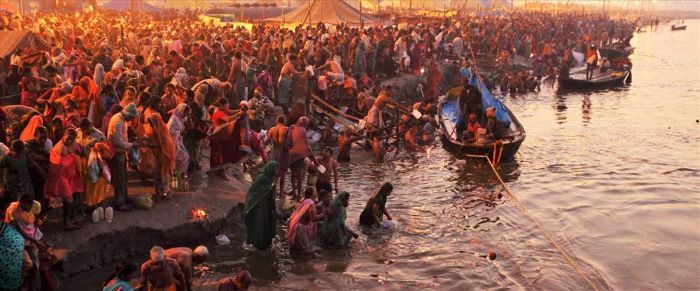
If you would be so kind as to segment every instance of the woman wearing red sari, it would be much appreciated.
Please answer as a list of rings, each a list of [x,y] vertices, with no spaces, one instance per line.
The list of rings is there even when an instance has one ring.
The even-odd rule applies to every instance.
[[[75,141],[77,136],[77,131],[72,128],[66,130],[61,141],[54,146],[50,153],[50,162],[48,175],[44,187],[44,194],[48,199],[63,199],[63,222],[65,230],[75,230],[80,228],[80,225],[71,221],[77,214],[74,195],[83,191],[83,183],[80,166],[80,157],[78,156],[81,150],[79,146]]]
[[[212,116],[213,130],[209,137],[211,150],[210,159],[210,170],[214,172],[220,177],[225,180],[230,180],[225,171],[225,164],[230,163],[236,163],[241,160],[244,156],[238,147],[243,144],[240,135],[241,131],[247,131],[246,128],[242,128],[243,124],[242,120],[248,116],[241,112],[236,112],[229,109],[229,104],[227,98],[222,98],[217,102],[218,107]]]

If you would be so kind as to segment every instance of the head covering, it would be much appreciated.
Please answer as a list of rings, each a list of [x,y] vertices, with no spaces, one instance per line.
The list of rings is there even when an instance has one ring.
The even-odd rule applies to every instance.
[[[296,123],[297,126],[305,127],[304,128],[308,126],[309,123],[309,119],[305,116],[300,116]]]
[[[169,131],[162,117],[159,113],[152,113],[149,117],[150,124],[153,130],[154,136],[159,146],[153,150],[162,152],[161,158],[162,158],[160,171],[162,176],[172,175],[175,168],[176,156],[176,148]]]
[[[188,105],[184,103],[181,103],[176,106],[167,124],[167,126],[170,130],[172,132],[176,132],[184,130],[184,127],[185,111],[188,107]]]
[[[247,215],[261,200],[266,198],[265,194],[266,195],[272,190],[273,186],[273,180],[276,174],[277,166],[277,161],[269,161],[263,168],[259,175],[255,179],[249,188],[246,199],[246,202],[244,210],[244,215]]]
[[[290,245],[294,246],[298,244],[297,239],[297,232],[299,223],[303,217],[307,214],[310,209],[315,209],[315,204],[313,200],[307,198],[302,201],[297,207],[290,218],[287,234],[287,238],[290,244]],[[312,237],[315,232],[315,223],[312,223],[308,226],[314,228],[313,232],[311,230],[304,236],[312,235]],[[308,239],[311,241],[314,239],[310,238]]]
[[[247,101],[242,101],[239,103],[239,107],[242,107],[240,108],[244,107],[249,108],[249,105]]]
[[[33,116],[32,116],[27,125],[22,132],[19,139],[23,142],[25,142],[25,143],[34,138],[35,134],[37,128],[44,126],[43,119],[40,115],[35,115]]]
[[[66,81],[58,85],[59,89],[63,90],[64,91],[68,92],[72,91],[73,87],[73,85],[69,82]]]
[[[331,204],[331,209],[335,210],[336,209],[341,206],[342,206],[342,201],[348,198],[350,194],[346,191],[340,191],[333,200]]]
[[[104,86],[104,78],[105,72],[103,64],[97,63],[94,70],[93,79],[99,90],[99,92],[101,92]]]
[[[117,69],[124,69],[124,61],[121,59],[119,59],[115,61],[112,66],[112,70]]]
[[[137,117],[138,115],[138,111],[136,105],[132,103],[129,103],[121,112],[125,119],[133,119]]]

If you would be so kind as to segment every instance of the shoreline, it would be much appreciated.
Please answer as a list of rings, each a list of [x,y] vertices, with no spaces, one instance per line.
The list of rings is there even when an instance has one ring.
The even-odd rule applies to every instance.
[[[244,178],[225,181],[208,174],[203,170],[190,175],[190,192],[174,192],[170,200],[154,201],[154,206],[148,210],[135,209],[130,212],[114,212],[114,218],[112,222],[101,221],[95,224],[91,220],[91,213],[87,213],[86,222],[80,230],[69,232],[63,231],[57,218],[49,217],[50,224],[42,229],[45,235],[44,241],[50,244],[54,249],[59,261],[54,267],[55,277],[62,278],[77,276],[94,269],[114,264],[120,260],[146,254],[152,246],[159,245],[165,248],[184,246],[195,246],[203,241],[213,240],[214,236],[224,231],[231,222],[235,224],[240,218],[240,205],[244,200],[249,184]],[[135,178],[130,174],[129,186],[130,198],[141,194],[153,192],[153,186],[133,186]],[[208,218],[201,220],[194,220],[187,218],[191,208],[204,209]],[[50,214],[57,216],[61,210],[57,209]]]

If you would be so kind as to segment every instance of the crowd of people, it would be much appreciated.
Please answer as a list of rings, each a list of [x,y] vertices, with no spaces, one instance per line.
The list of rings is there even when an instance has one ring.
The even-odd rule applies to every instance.
[[[380,161],[389,148],[387,141],[392,136],[412,149],[434,143],[437,125],[434,117],[439,96],[450,87],[462,85],[461,137],[474,143],[497,139],[497,126],[492,110],[479,107],[476,90],[467,83],[477,73],[490,84],[499,83],[502,91],[532,90],[543,76],[553,72],[563,63],[573,63],[572,51],[584,52],[592,43],[604,47],[616,41],[629,41],[634,24],[600,15],[533,12],[513,12],[430,20],[419,24],[361,28],[312,24],[292,29],[258,23],[249,29],[200,21],[194,12],[133,15],[99,10],[73,14],[47,13],[0,15],[0,30],[31,30],[51,45],[46,51],[29,46],[0,61],[0,96],[19,94],[20,106],[6,106],[0,113],[0,122],[6,130],[0,131],[0,168],[4,169],[3,208],[5,215],[2,236],[3,247],[28,254],[24,261],[0,253],[0,286],[11,290],[23,280],[40,283],[44,260],[50,262],[50,250],[41,240],[42,219],[51,208],[62,208],[63,229],[70,232],[84,225],[81,213],[92,211],[96,220],[113,218],[115,211],[129,212],[134,206],[126,183],[130,169],[152,185],[157,199],[171,199],[173,180],[186,182],[190,173],[208,168],[209,173],[229,181],[232,165],[240,164],[245,171],[256,155],[265,163],[249,189],[244,214],[248,242],[260,249],[268,249],[276,232],[279,204],[275,197],[291,195],[298,204],[289,221],[287,237],[293,249],[309,251],[317,245],[346,247],[357,234],[344,224],[350,195],[338,188],[338,164],[349,161],[352,144],[364,139]],[[411,107],[394,98],[395,87],[379,85],[399,73],[420,75],[420,97]],[[362,225],[380,225],[385,217],[392,220],[384,205],[393,188],[388,182],[370,198],[360,220]],[[509,68],[517,55],[533,65],[530,73],[505,74],[497,81],[479,71],[478,59],[492,59]],[[312,95],[362,121],[360,130],[350,125],[334,133],[335,119],[330,115],[318,117],[311,108]],[[311,125],[322,130],[321,154],[316,157],[308,131]],[[108,284],[122,284],[136,268],[124,263]],[[153,248],[150,258],[154,265],[168,263],[166,250]],[[289,173],[292,191],[284,189]],[[206,149],[210,152],[208,162],[202,160]],[[142,274],[148,274],[149,267],[142,267]],[[152,282],[157,288],[169,286]],[[315,181],[307,182],[309,172]]]

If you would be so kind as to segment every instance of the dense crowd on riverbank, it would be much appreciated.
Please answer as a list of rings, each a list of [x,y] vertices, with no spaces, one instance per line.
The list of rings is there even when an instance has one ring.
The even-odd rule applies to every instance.
[[[366,138],[380,161],[387,148],[385,140],[390,134],[403,139],[410,148],[429,145],[435,140],[435,106],[439,95],[450,86],[463,84],[468,90],[462,90],[465,139],[487,142],[498,137],[498,125],[491,111],[471,102],[476,92],[465,83],[478,71],[477,58],[492,58],[503,66],[510,66],[517,55],[532,63],[532,73],[505,76],[506,88],[525,88],[530,81],[558,68],[560,63],[573,62],[572,51],[584,52],[592,44],[604,47],[616,41],[628,41],[635,25],[600,15],[531,13],[514,12],[506,16],[489,15],[459,19],[436,19],[420,24],[360,29],[343,26],[333,27],[320,24],[289,29],[268,25],[255,25],[250,29],[217,26],[199,21],[194,14],[142,15],[134,19],[125,15],[96,12],[69,16],[62,14],[10,15],[0,17],[0,29],[34,31],[50,44],[46,51],[28,46],[0,62],[0,95],[20,94],[20,106],[6,106],[0,113],[0,123],[9,130],[0,132],[0,166],[5,170],[2,208],[5,212],[3,242],[21,255],[26,241],[26,261],[2,257],[2,283],[12,288],[21,281],[20,274],[25,274],[25,283],[39,284],[53,255],[41,239],[41,220],[51,208],[62,208],[63,226],[66,231],[78,230],[84,222],[80,213],[93,211],[93,220],[112,219],[114,210],[128,212],[135,206],[147,208],[154,204],[129,197],[127,174],[130,168],[154,186],[154,199],[171,199],[174,186],[187,185],[188,173],[207,168],[201,150],[208,148],[210,174],[229,180],[232,165],[246,169],[255,155],[266,164],[249,189],[245,211],[248,242],[260,249],[267,249],[276,233],[277,217],[280,211],[275,196],[292,195],[299,204],[290,218],[287,238],[295,250],[312,251],[317,246],[347,246],[355,235],[345,224],[345,213],[350,193],[338,189],[337,161],[349,161],[351,142]],[[356,113],[367,124],[361,133],[347,127],[336,134],[327,125],[319,144],[325,145],[317,156],[307,133],[311,122],[317,127],[332,120],[312,117],[309,107],[312,93],[329,103]],[[393,88],[377,86],[380,81],[399,74],[417,74],[423,81],[423,98],[409,108],[392,98]],[[362,225],[381,225],[384,216],[391,218],[384,207],[392,186],[388,184],[368,201]],[[387,126],[388,107],[398,108],[403,114],[397,128]],[[151,259],[161,265],[166,261],[155,248]],[[285,190],[286,173],[291,173],[291,193]],[[312,173],[316,181],[307,182],[306,173]],[[277,117],[277,124],[269,124],[270,116]],[[33,267],[34,279],[26,279]],[[48,284],[50,276],[44,276],[44,286]],[[441,72],[443,64],[452,68]]]

